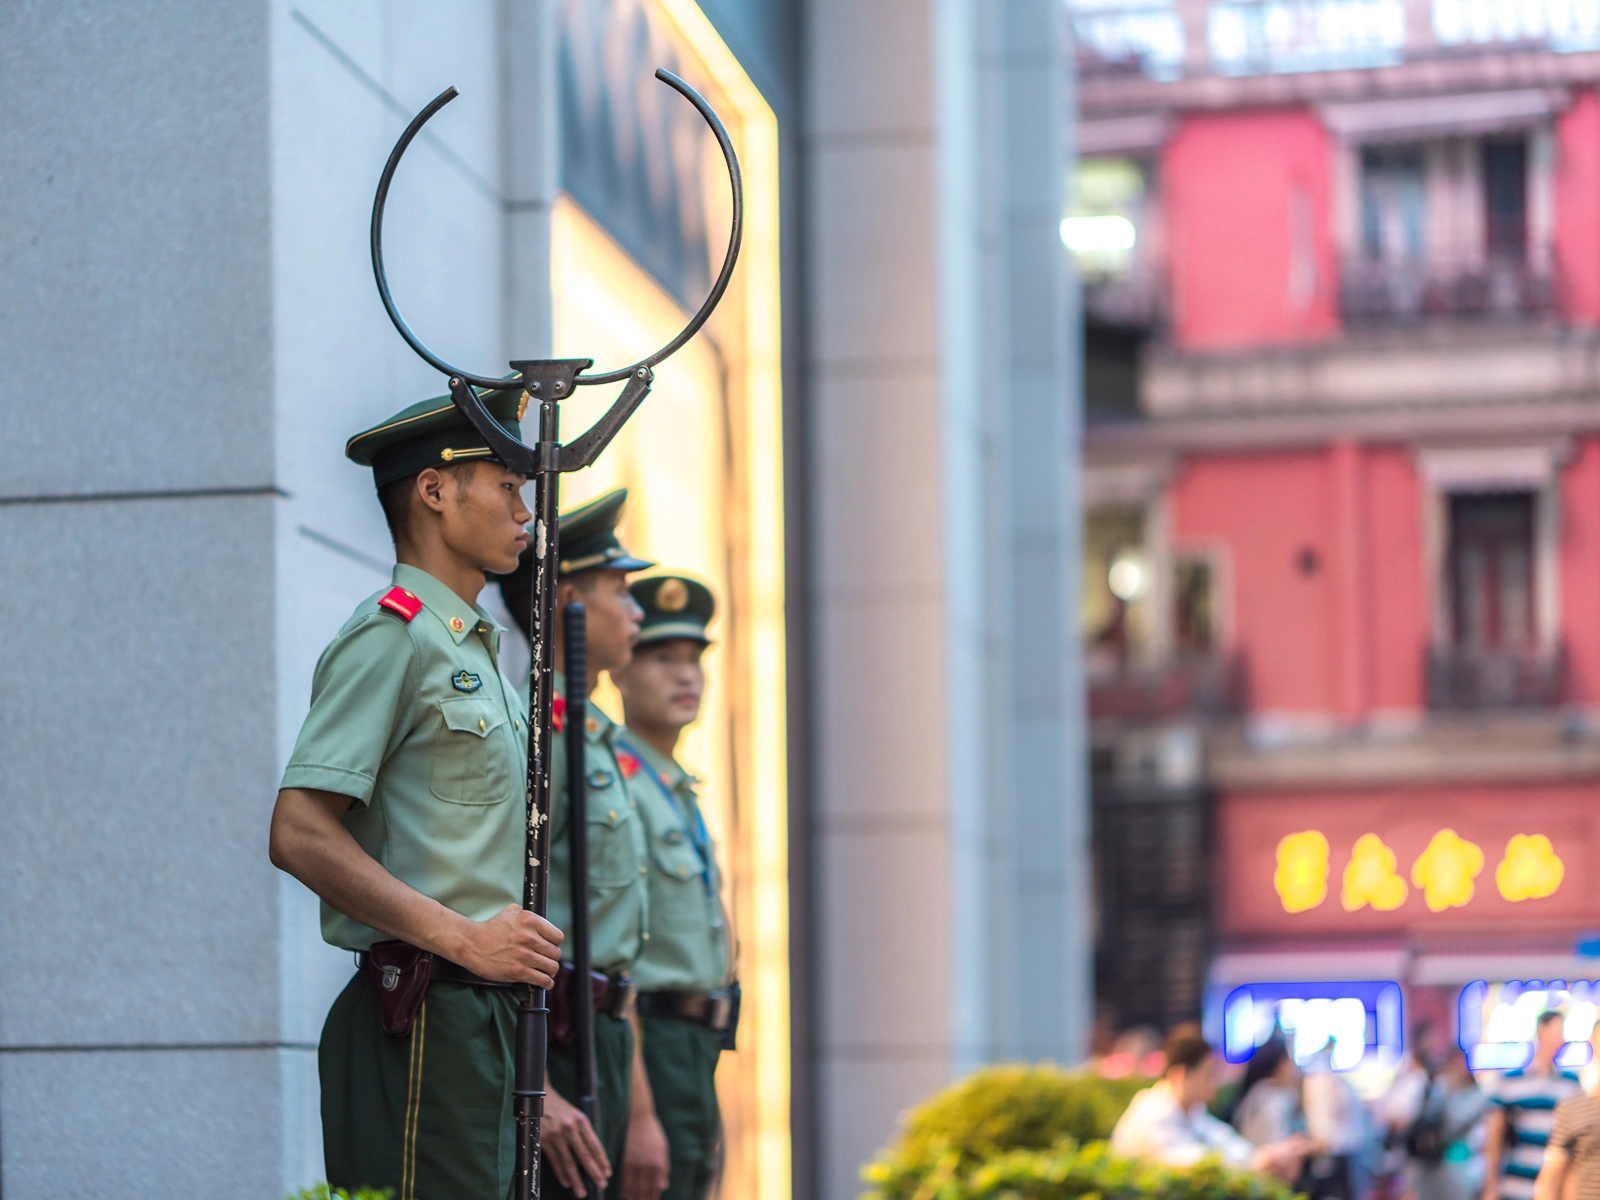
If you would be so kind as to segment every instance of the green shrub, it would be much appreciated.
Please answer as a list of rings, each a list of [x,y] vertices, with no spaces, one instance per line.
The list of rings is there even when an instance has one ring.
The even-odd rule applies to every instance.
[[[1226,1169],[1213,1159],[1187,1171],[1112,1156],[1105,1140],[1133,1095],[1153,1081],[1142,1078],[1106,1080],[1087,1072],[1067,1072],[1053,1066],[1010,1065],[985,1069],[941,1091],[909,1114],[899,1139],[863,1171],[868,1200],[1103,1200],[1292,1200],[1289,1189],[1253,1173]]]
[[[1069,1072],[1053,1066],[1016,1064],[986,1068],[940,1091],[911,1112],[889,1157],[908,1164],[926,1164],[952,1150],[962,1171],[1008,1150],[1049,1148],[1065,1137],[1082,1142],[1106,1139],[1134,1094],[1153,1081],[1140,1077],[1109,1081],[1089,1072]]]
[[[288,1200],[391,1200],[395,1191],[391,1188],[377,1189],[362,1187],[351,1193],[342,1188],[330,1189],[329,1183],[323,1182],[306,1189],[302,1189],[292,1195]]]

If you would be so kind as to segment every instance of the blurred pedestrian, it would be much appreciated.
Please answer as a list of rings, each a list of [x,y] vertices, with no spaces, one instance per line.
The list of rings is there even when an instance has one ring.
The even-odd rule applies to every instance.
[[[1332,1068],[1333,1043],[1331,1039],[1308,1061],[1302,1087],[1302,1102],[1307,1136],[1316,1144],[1316,1153],[1308,1160],[1306,1175],[1299,1184],[1312,1200],[1364,1200],[1369,1189],[1376,1139],[1366,1107],[1344,1074]]]
[[[1153,1087],[1137,1093],[1112,1132],[1112,1151],[1122,1157],[1151,1159],[1169,1166],[1188,1167],[1213,1154],[1231,1167],[1256,1169],[1290,1182],[1298,1175],[1304,1154],[1303,1142],[1296,1137],[1275,1145],[1257,1147],[1207,1111],[1207,1104],[1215,1097],[1218,1085],[1217,1064],[1211,1047],[1194,1023],[1175,1027],[1165,1045],[1166,1073]]]
[[[1408,1146],[1409,1134],[1421,1115],[1432,1077],[1443,1063],[1447,1049],[1445,1031],[1431,1021],[1423,1020],[1415,1025],[1394,1078],[1387,1089],[1371,1106],[1385,1145],[1374,1184],[1374,1195],[1381,1200],[1394,1200],[1410,1191],[1412,1183]]]
[[[1533,1200],[1535,1181],[1540,1173],[1557,1103],[1582,1092],[1576,1074],[1556,1068],[1554,1059],[1564,1042],[1563,1017],[1555,1011],[1545,1011],[1537,1019],[1534,1060],[1524,1069],[1506,1072],[1492,1098],[1497,1109],[1490,1114],[1485,1143],[1485,1178],[1481,1200]]]
[[[1600,1023],[1591,1032],[1592,1065],[1585,1071],[1583,1092],[1558,1103],[1543,1164],[1535,1186],[1535,1200],[1600,1200]]]
[[[1275,1035],[1255,1051],[1248,1063],[1231,1116],[1231,1122],[1241,1135],[1257,1147],[1281,1142],[1304,1130],[1300,1088],[1300,1073],[1281,1036]]]
[[[1116,1036],[1109,1053],[1100,1059],[1096,1067],[1102,1077],[1115,1079],[1137,1074],[1155,1076],[1165,1069],[1161,1038],[1157,1030],[1148,1025],[1137,1025]]]
[[[1485,1167],[1482,1152],[1485,1120],[1491,1109],[1491,1101],[1479,1088],[1459,1047],[1450,1047],[1442,1065],[1429,1081],[1418,1116],[1405,1139],[1410,1162],[1411,1189],[1418,1200],[1470,1200],[1482,1191]]]

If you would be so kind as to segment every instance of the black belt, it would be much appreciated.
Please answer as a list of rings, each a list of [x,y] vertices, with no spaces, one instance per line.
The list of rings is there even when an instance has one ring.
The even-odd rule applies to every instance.
[[[490,988],[509,989],[520,986],[514,983],[490,980],[480,976],[464,967],[435,955],[431,958],[430,977],[431,981],[445,981]],[[369,955],[364,951],[357,951],[356,958],[358,969],[365,970],[369,967]],[[400,969],[393,967],[379,968],[386,973],[391,972],[398,978]]]
[[[700,1024],[715,1032],[727,1031],[734,1012],[735,990],[732,986],[706,993],[691,993],[675,991],[640,992],[637,998],[637,1010],[641,1016],[675,1018]]]
[[[598,971],[591,973],[591,986],[596,1013],[625,1019],[631,1014],[636,991],[632,979],[625,975],[612,976]],[[431,980],[498,989],[515,989],[520,984],[487,979],[458,964],[434,955],[431,960]],[[356,954],[358,968],[365,971],[369,965],[369,956],[364,950]],[[573,971],[571,964],[562,963],[560,969],[563,977],[570,976]],[[570,988],[570,982],[563,978],[562,986]],[[391,967],[385,969],[399,975],[398,969]]]

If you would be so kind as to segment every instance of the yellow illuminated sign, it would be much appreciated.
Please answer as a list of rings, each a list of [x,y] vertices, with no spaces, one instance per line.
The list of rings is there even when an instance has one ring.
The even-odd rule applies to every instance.
[[[1484,867],[1484,854],[1479,846],[1463,839],[1452,829],[1444,829],[1435,834],[1422,854],[1413,865],[1411,873],[1412,883],[1424,890],[1424,898],[1430,910],[1435,912],[1466,905],[1476,892],[1474,880]]]
[[[1411,883],[1422,891],[1428,908],[1435,913],[1467,905],[1476,894],[1476,877],[1484,870],[1485,858],[1482,848],[1447,828],[1437,832],[1410,868]],[[1395,852],[1375,833],[1366,833],[1356,840],[1342,874],[1341,905],[1350,913],[1369,907],[1384,913],[1400,908],[1410,895],[1406,882],[1398,872]],[[1298,913],[1319,907],[1326,900],[1330,849],[1326,835],[1315,829],[1288,834],[1278,842],[1273,884],[1285,912]],[[1565,865],[1544,834],[1515,834],[1509,841],[1495,873],[1496,889],[1504,899],[1515,902],[1552,896],[1564,881]]]
[[[1504,858],[1496,869],[1496,885],[1503,898],[1513,902],[1552,895],[1559,888],[1564,876],[1564,863],[1554,852],[1550,839],[1543,835],[1518,835],[1512,837],[1507,845]]]
[[[1321,904],[1327,893],[1329,842],[1321,832],[1313,830],[1289,834],[1280,840],[1277,849],[1277,866],[1274,878],[1275,887],[1286,912],[1295,913],[1308,910]]]
[[[1379,911],[1391,911],[1403,904],[1408,894],[1407,884],[1396,872],[1397,861],[1394,852],[1375,834],[1367,833],[1357,840],[1353,848],[1350,861],[1344,869],[1341,902],[1346,911],[1356,911],[1368,905]]]

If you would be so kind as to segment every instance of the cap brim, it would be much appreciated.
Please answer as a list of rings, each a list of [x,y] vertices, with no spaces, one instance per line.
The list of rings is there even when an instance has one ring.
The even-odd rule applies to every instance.
[[[625,553],[622,557],[607,562],[602,565],[604,569],[616,570],[631,572],[649,569],[657,565],[655,562],[644,560]]]
[[[636,645],[645,645],[668,640],[690,640],[709,647],[712,641],[707,635],[704,628],[692,623],[678,623],[664,622],[643,629],[638,637]]]

